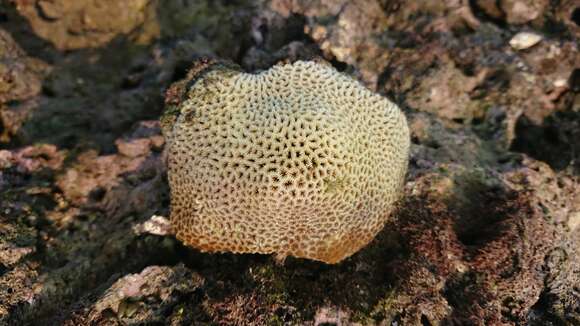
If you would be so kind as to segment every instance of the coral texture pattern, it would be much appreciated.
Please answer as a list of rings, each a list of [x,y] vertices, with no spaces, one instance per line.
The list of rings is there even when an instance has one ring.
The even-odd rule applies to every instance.
[[[299,61],[291,64],[280,64],[257,74],[244,73],[229,65],[217,63],[198,63],[186,80],[175,84],[168,92],[168,107],[163,123],[168,149],[168,172],[171,191],[171,222],[179,240],[206,252],[275,253],[280,257],[292,256],[336,263],[353,254],[370,242],[383,227],[401,193],[408,162],[410,140],[406,117],[396,105],[326,64],[310,61]]]

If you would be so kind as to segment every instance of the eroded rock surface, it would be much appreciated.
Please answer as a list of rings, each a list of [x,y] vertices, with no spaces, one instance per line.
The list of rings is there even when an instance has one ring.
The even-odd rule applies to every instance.
[[[580,323],[580,164],[580,81],[578,43],[580,36],[580,11],[577,1],[516,0],[512,1],[346,1],[342,0],[229,2],[223,1],[79,1],[11,0],[0,3],[0,301],[0,324],[120,325],[129,323],[278,325],[283,324],[405,324],[574,325]],[[234,61],[249,71],[264,69],[281,60],[307,59],[318,56],[396,102],[407,114],[413,142],[404,196],[393,219],[368,247],[335,267],[291,258],[281,267],[269,257],[257,255],[209,255],[185,248],[171,237],[140,230],[154,216],[169,216],[162,138],[156,121],[162,111],[163,93],[170,83],[183,77],[194,58],[210,55]],[[508,42],[521,31],[543,36],[534,46],[516,51]]]

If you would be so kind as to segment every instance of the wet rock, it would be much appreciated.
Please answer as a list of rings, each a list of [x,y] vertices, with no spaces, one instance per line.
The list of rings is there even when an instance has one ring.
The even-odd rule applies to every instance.
[[[566,42],[558,44],[549,41],[545,41],[521,56],[528,68],[534,72],[533,77],[528,73],[522,73],[512,79],[508,93],[512,100],[513,110],[519,107],[520,113],[514,115],[510,118],[513,128],[510,146],[513,150],[526,153],[551,165],[555,170],[561,170],[571,165],[573,169],[578,170],[576,155],[575,142],[568,141],[577,137],[578,117],[574,108],[575,95],[569,81],[574,74],[574,67],[580,64],[577,45]],[[539,97],[522,97],[522,91],[527,89],[531,91],[535,89]]]
[[[565,25],[572,35],[575,35],[575,37],[580,37],[580,7],[576,1],[572,0],[567,0],[565,1],[561,1],[557,3],[554,9],[555,15],[555,20]]]
[[[119,176],[126,172],[137,170],[140,165],[145,161],[145,157],[142,156],[135,159],[121,157],[116,155],[100,156],[94,151],[89,151],[78,156],[78,167],[69,169],[57,182],[68,200],[76,204],[80,205],[89,201],[89,194],[96,191],[105,193],[119,183]],[[94,196],[101,197],[99,195]]]
[[[570,216],[570,217],[568,221],[568,227],[572,233],[573,232],[577,230],[577,229],[580,225],[580,212],[573,212]]]
[[[0,244],[0,263],[6,268],[14,265],[20,261],[24,257],[30,254],[35,252],[35,247],[18,247],[10,246],[6,244]]]
[[[284,46],[277,51],[270,53],[256,47],[253,47],[248,50],[243,60],[243,66],[250,70],[255,70],[266,69],[279,62],[293,62],[299,60],[307,60],[320,59],[322,56],[320,52],[313,46],[298,41],[294,41]]]
[[[419,110],[433,113],[446,120],[461,122],[469,122],[475,117],[482,114],[476,111],[480,109],[477,104],[471,100],[469,95],[486,77],[486,71],[482,71],[478,76],[466,76],[455,66],[451,60],[442,59],[439,63],[439,68],[424,77],[420,84],[413,88],[407,95],[407,102],[410,106]]]
[[[447,173],[450,179],[441,176],[425,175],[412,183],[413,192],[426,194],[427,197],[414,198],[426,204],[407,202],[402,208],[400,218],[402,236],[407,244],[412,258],[400,263],[400,282],[396,297],[389,299],[404,312],[399,318],[405,324],[417,323],[424,318],[431,323],[447,322],[470,323],[485,320],[490,323],[525,322],[529,309],[536,304],[542,293],[544,279],[548,274],[543,269],[545,258],[556,248],[569,241],[562,237],[561,221],[566,219],[568,198],[563,192],[561,197],[544,197],[544,188],[558,185],[553,181],[539,189],[521,177],[527,168],[505,174],[498,179],[491,174],[478,174],[455,167]],[[483,203],[479,208],[474,207],[475,202]],[[448,207],[440,206],[442,202],[450,203]],[[429,215],[437,220],[430,223]],[[542,240],[529,242],[530,238]]]
[[[305,32],[317,42],[320,48],[329,59],[333,59],[355,66],[360,70],[362,79],[372,87],[376,85],[377,79],[376,71],[382,71],[385,67],[386,59],[388,54],[376,40],[370,39],[365,35],[383,32],[387,25],[387,18],[377,1],[365,1],[351,2],[345,1],[315,2],[299,1],[295,2],[273,1],[271,5],[272,9],[284,16],[288,16],[292,13],[312,17],[312,22],[306,26]],[[332,20],[323,19],[332,16]]]
[[[136,139],[128,141],[121,140],[117,140],[116,143],[117,148],[120,154],[127,157],[133,158],[149,154],[154,140],[145,138],[140,139]]]
[[[498,5],[498,1],[494,0],[476,0],[475,3],[476,4],[478,9],[482,10],[484,13],[490,17],[498,20],[504,17],[504,13]]]
[[[316,44],[313,43],[304,32],[306,20],[304,16],[297,14],[292,14],[283,10],[282,13],[272,10],[263,10],[259,15],[252,18],[251,25],[252,46],[246,51],[242,60],[243,67],[249,71],[266,70],[277,62],[284,61],[309,60],[316,57],[322,57],[322,53]]]
[[[9,142],[12,136],[16,134],[32,110],[38,105],[34,98],[40,93],[42,80],[44,76],[48,73],[49,67],[40,60],[29,57],[14,40],[10,34],[3,29],[0,29],[0,143],[4,143]]]
[[[149,44],[162,37],[190,34],[192,42],[201,47],[206,46],[213,50],[220,48],[220,54],[224,56],[236,52],[240,45],[227,41],[232,31],[232,21],[226,22],[232,9],[246,10],[249,6],[242,4],[224,4],[205,1],[186,2],[180,1],[134,0],[121,2],[110,0],[103,1],[89,0],[71,1],[61,0],[37,0],[20,2],[17,7],[20,14],[26,18],[36,34],[52,43],[59,50],[69,50],[100,47],[117,39],[127,38],[140,45]],[[234,27],[242,30],[244,14],[240,12],[236,16],[236,20],[240,24]]]
[[[340,325],[345,324],[349,324],[350,317],[348,313],[336,307],[321,307],[317,312],[314,321],[314,325],[317,326],[331,324]],[[352,322],[351,325],[355,325]]]
[[[454,130],[450,130],[446,128],[444,123],[438,120],[432,115],[424,113],[413,114],[409,118],[409,125],[411,132],[411,137],[412,141],[410,162],[415,167],[409,172],[411,180],[416,173],[421,174],[436,168],[437,164],[460,164],[471,168],[494,165],[495,156],[493,147],[481,140],[477,138],[473,132],[464,128],[458,128]]]
[[[63,152],[58,150],[56,146],[48,144],[44,144],[36,146],[29,146],[13,152],[12,155],[12,165],[16,166],[18,170],[24,173],[31,173],[36,172],[43,168],[47,168],[56,171],[60,169],[64,161],[65,156]]]
[[[4,322],[8,316],[10,316],[13,310],[12,308],[19,305],[34,304],[35,302],[35,291],[30,285],[31,280],[37,279],[38,273],[35,265],[21,265],[0,276],[0,287],[3,289],[0,292],[0,322]]]
[[[31,316],[40,316],[43,312],[31,308],[40,301],[49,311],[57,311],[72,296],[80,294],[78,290],[70,291],[67,287],[79,289],[95,282],[104,282],[108,277],[107,270],[121,267],[142,266],[144,259],[133,254],[128,258],[122,258],[131,251],[130,246],[145,248],[156,241],[145,236],[139,238],[131,231],[132,225],[118,219],[132,213],[151,214],[157,210],[154,204],[163,200],[166,189],[159,181],[162,170],[158,151],[164,142],[159,137],[159,127],[156,122],[144,121],[136,126],[134,132],[118,142],[132,143],[134,139],[147,139],[148,153],[134,157],[116,154],[104,158],[83,154],[76,158],[86,163],[85,167],[95,167],[94,170],[79,169],[79,165],[66,166],[78,176],[75,180],[82,191],[71,193],[70,185],[63,186],[64,193],[51,186],[69,177],[68,173],[61,174],[65,158],[64,151],[58,151],[54,145],[31,146],[22,149],[0,152],[0,184],[8,186],[1,188],[0,210],[8,215],[0,215],[0,230],[7,230],[0,238],[0,264],[4,269],[0,276],[0,298],[6,298],[0,305],[0,323],[29,323]],[[36,255],[39,247],[43,249],[42,263],[54,266],[54,270],[41,273]],[[172,245],[170,241],[164,245],[155,244],[152,249],[171,250]],[[99,212],[105,212],[108,223],[98,223]],[[63,299],[54,301],[43,301],[46,297]],[[121,168],[106,170],[115,166],[104,163],[118,164]],[[149,257],[166,257],[168,252],[160,255],[156,254]],[[76,231],[66,232],[67,227]],[[108,191],[104,194],[99,186]],[[125,263],[117,264],[121,258]]]
[[[58,177],[56,183],[62,190],[65,198],[75,205],[80,206],[88,204],[105,210],[114,216],[121,216],[131,211],[144,211],[156,202],[156,198],[162,197],[161,193],[164,188],[159,185],[163,168],[159,151],[163,143],[158,123],[146,121],[138,125],[132,135],[116,141],[119,154],[99,155],[94,151],[84,152],[77,157],[77,162],[64,173]],[[152,151],[158,153],[152,155]]]
[[[580,321],[578,310],[580,303],[576,286],[580,280],[580,260],[579,249],[580,233],[578,229],[569,228],[570,223],[574,223],[577,213],[580,209],[580,192],[578,186],[580,179],[572,174],[554,173],[547,164],[527,159],[524,163],[527,168],[506,174],[508,180],[517,181],[520,186],[527,183],[526,187],[535,187],[541,208],[544,212],[548,221],[562,229],[555,234],[557,239],[556,245],[546,254],[542,271],[545,275],[545,286],[537,302],[530,310],[530,320],[537,325],[545,324],[545,320],[559,320],[565,324],[574,324]]]
[[[5,319],[14,315],[14,311],[18,308],[34,304],[38,298],[37,288],[33,286],[38,277],[40,264],[35,258],[42,250],[40,244],[46,235],[46,230],[39,230],[43,222],[43,210],[52,208],[55,204],[52,198],[53,190],[48,181],[62,167],[65,155],[54,146],[43,143],[43,145],[29,146],[14,150],[0,150],[0,324],[11,324]]]
[[[34,110],[33,115],[20,109],[19,103],[11,103],[11,110],[6,110],[6,116],[23,125],[15,131],[14,143],[25,144],[33,142],[52,143],[65,148],[78,150],[92,148],[111,153],[115,148],[114,141],[126,132],[136,121],[157,118],[162,109],[162,96],[166,87],[175,79],[179,79],[195,58],[204,55],[219,55],[226,58],[237,58],[241,56],[240,51],[247,46],[247,24],[254,7],[240,3],[218,3],[210,1],[166,1],[132,1],[124,3],[85,0],[72,3],[64,1],[51,1],[54,6],[59,5],[63,14],[59,19],[47,21],[38,14],[35,1],[19,3],[18,10],[9,17],[13,26],[18,18],[23,22],[12,29],[29,26],[29,33],[35,35],[36,28],[41,29],[39,36],[47,39],[59,49],[86,49],[82,51],[69,51],[66,56],[47,45],[48,51],[55,67],[42,84],[42,97],[37,101],[42,110]],[[232,42],[232,35],[243,35],[236,42]],[[82,19],[85,14],[90,17],[90,25]],[[137,12],[142,4],[146,13]],[[77,27],[81,30],[77,33],[71,33]],[[19,13],[27,17],[13,17]],[[126,32],[126,27],[137,23]]]
[[[196,292],[202,291],[204,280],[202,276],[192,272],[181,264],[174,267],[160,266],[149,266],[139,273],[125,276],[116,281],[96,302],[88,314],[87,322],[94,323],[118,322],[127,323],[146,321],[150,323],[157,322],[165,322],[168,315],[179,312],[174,309],[180,309],[178,305],[183,297],[194,298]]]
[[[556,170],[564,170],[569,169],[577,173],[580,171],[580,166],[578,163],[578,143],[570,140],[577,139],[580,135],[580,114],[571,110],[555,112],[544,118],[539,124],[533,121],[523,114],[517,121],[515,132],[515,138],[511,147],[512,150],[525,153],[539,160],[546,162]]]
[[[43,0],[19,2],[17,8],[21,15],[27,18],[34,31],[40,36],[50,41],[59,49],[75,49],[100,46],[107,43],[117,36],[127,34],[141,27],[148,16],[153,14],[155,8],[150,5],[150,1],[144,0],[134,0],[121,2],[113,1],[76,1],[72,2],[64,0],[49,1]]]
[[[498,3],[501,9],[505,14],[506,20],[509,24],[524,24],[538,18],[543,15],[549,3],[549,0],[502,0]]]
[[[0,103],[6,103],[12,101],[19,101],[26,100],[38,94],[41,88],[42,74],[47,67],[39,60],[28,57],[22,49],[17,44],[9,33],[0,28]]]

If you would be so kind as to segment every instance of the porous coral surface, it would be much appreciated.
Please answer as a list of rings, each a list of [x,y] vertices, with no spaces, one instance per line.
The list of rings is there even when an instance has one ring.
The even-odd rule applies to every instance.
[[[171,217],[178,239],[204,251],[229,251],[239,253],[277,253],[282,256],[290,255],[335,263],[351,255],[369,242],[383,226],[400,194],[408,163],[409,133],[405,117],[396,105],[328,65],[309,61],[299,61],[294,63],[277,65],[266,71],[255,74],[241,72],[216,64],[190,76],[193,82],[179,105],[179,114],[174,123],[165,129],[168,140],[168,172],[171,190]]]

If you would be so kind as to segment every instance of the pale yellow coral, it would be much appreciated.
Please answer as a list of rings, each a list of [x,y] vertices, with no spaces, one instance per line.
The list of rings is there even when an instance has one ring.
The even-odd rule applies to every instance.
[[[168,93],[168,110],[162,122],[168,141],[168,173],[171,191],[171,222],[178,238],[187,244],[204,251],[246,253],[275,253],[282,256],[289,255],[335,263],[351,255],[367,244],[384,225],[401,193],[408,162],[409,133],[405,117],[394,103],[368,90],[356,81],[325,64],[301,61],[295,63],[277,65],[266,71],[255,74],[244,73],[231,66],[207,62],[197,65],[187,79],[175,85]]]

